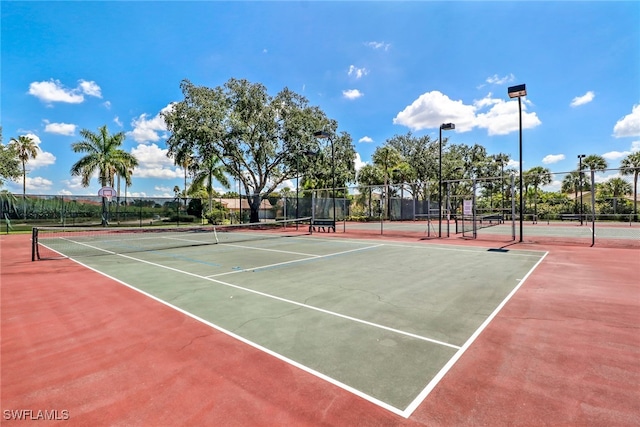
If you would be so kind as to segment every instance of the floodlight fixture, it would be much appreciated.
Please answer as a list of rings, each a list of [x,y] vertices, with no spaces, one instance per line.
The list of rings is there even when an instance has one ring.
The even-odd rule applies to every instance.
[[[438,237],[442,239],[442,218],[443,214],[442,205],[442,130],[455,130],[455,124],[451,123],[444,123],[440,125],[439,132],[439,192],[438,190],[439,198],[438,206],[439,210],[439,217],[438,221],[439,225],[439,232]]]
[[[508,96],[511,98],[518,98],[519,116],[519,174],[520,214],[519,226],[520,232],[519,242],[523,242],[523,224],[524,212],[523,177],[522,143],[522,108],[521,97],[527,95],[526,86],[524,83],[519,85],[513,86],[508,88]]]
[[[514,86],[508,88],[508,94],[510,98],[518,98],[527,95],[526,86],[525,84],[523,84]]]

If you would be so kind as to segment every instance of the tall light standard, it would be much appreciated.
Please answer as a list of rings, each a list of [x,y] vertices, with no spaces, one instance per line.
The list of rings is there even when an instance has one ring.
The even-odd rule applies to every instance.
[[[335,174],[335,160],[334,145],[333,140],[330,135],[330,134],[324,131],[317,131],[313,133],[315,138],[322,139],[328,139],[331,145],[331,152],[332,186],[332,193],[333,213],[333,217],[334,231],[335,233],[336,211],[336,206],[335,193],[336,189]]]
[[[578,155],[579,163],[579,175],[580,197],[580,224],[583,225],[583,178],[582,159],[587,156],[584,154],[580,154]]]
[[[439,131],[439,203],[439,232],[438,237],[441,238],[442,236],[442,218],[443,214],[442,205],[442,130],[451,130],[455,129],[455,124],[451,123],[441,124]]]
[[[519,221],[520,235],[519,242],[523,242],[523,226],[524,208],[523,185],[523,170],[522,147],[522,118],[521,97],[527,95],[525,83],[520,85],[514,86],[508,88],[508,96],[511,98],[518,98],[519,116],[519,188],[520,202],[519,200],[520,217]]]

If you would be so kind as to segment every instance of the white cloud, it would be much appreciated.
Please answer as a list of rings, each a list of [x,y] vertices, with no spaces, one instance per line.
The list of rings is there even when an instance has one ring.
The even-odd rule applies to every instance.
[[[182,169],[174,166],[173,161],[167,157],[168,150],[159,148],[156,144],[141,144],[131,150],[131,154],[135,156],[139,163],[138,167],[134,169],[133,178],[154,178],[165,179],[184,178],[184,173]]]
[[[27,176],[25,181],[26,185],[26,189],[29,190],[38,192],[39,191],[43,191],[51,189],[53,182],[45,178],[41,177],[31,177]]]
[[[519,161],[514,159],[510,159],[507,163],[507,166],[510,167],[518,167],[519,165]]]
[[[133,130],[127,133],[127,135],[133,138],[136,142],[140,143],[155,142],[160,140],[159,132],[166,132],[167,128],[163,118],[160,113],[156,114],[153,118],[148,119],[148,115],[144,113],[137,118],[134,118],[131,123]],[[173,104],[170,104],[161,110],[161,113],[166,112],[173,108]]]
[[[82,103],[84,100],[84,96],[75,89],[68,89],[63,87],[60,81],[56,80],[49,80],[51,81],[35,82],[31,82],[28,93],[36,97],[44,102],[49,102]]]
[[[572,102],[570,104],[571,107],[575,107],[586,104],[590,102],[594,99],[595,95],[594,91],[589,91],[584,94],[584,95],[573,98]]]
[[[54,164],[57,158],[51,153],[40,150],[40,151],[35,159],[30,159],[27,163],[27,167],[33,170],[42,167]]]
[[[640,141],[633,141],[631,145],[630,150],[620,151],[611,151],[603,154],[602,157],[608,160],[617,160],[625,157],[635,152],[640,151]]]
[[[102,98],[101,89],[94,81],[91,81],[79,80],[79,85],[80,89],[84,94],[95,97]]]
[[[67,88],[58,80],[52,79],[48,81],[34,82],[30,83],[28,94],[35,96],[42,101],[47,103],[60,102],[76,104],[84,102],[84,94],[102,98],[100,88],[95,82],[91,81],[80,80],[78,87],[71,89]]]
[[[615,160],[620,159],[627,156],[627,155],[632,153],[629,151],[621,151],[623,152],[617,151],[613,151],[602,154],[602,157],[608,160]]]
[[[357,152],[356,151],[355,166],[355,170],[358,171],[364,166],[368,163],[367,162],[363,162],[359,153]]]
[[[77,127],[75,124],[59,123],[50,123],[45,119],[46,126],[45,124],[45,132],[47,132],[61,135],[72,136],[74,135]]]
[[[68,190],[64,189],[59,191],[58,190],[58,195],[69,196],[74,194]]]
[[[372,138],[368,136],[363,136],[365,137],[360,138],[358,142],[365,143],[369,143],[373,142],[373,140]]]
[[[118,116],[116,116],[113,121],[120,127],[123,127],[123,123],[121,121]]]
[[[509,74],[503,77],[499,77],[496,73],[494,75],[487,78],[486,81],[487,83],[501,85],[507,83],[513,82],[515,80],[515,76],[513,74]]]
[[[481,128],[486,128],[489,136],[498,135],[504,135],[519,130],[519,112],[517,100],[507,101],[500,99],[495,99],[490,110],[485,113],[479,113],[476,118],[475,125]],[[523,129],[533,128],[541,124],[541,122],[535,113],[526,113],[527,102],[522,102],[522,125]]]
[[[358,68],[351,64],[348,71],[348,75],[351,76],[356,77],[354,78],[359,79],[368,74],[369,71],[365,68]]]
[[[442,123],[451,122],[455,124],[457,133],[469,131],[476,127],[487,129],[489,135],[503,135],[519,129],[519,114],[517,101],[507,101],[497,98],[492,98],[490,93],[483,99],[474,101],[473,105],[464,104],[461,100],[455,101],[438,91],[431,91],[423,94],[394,118],[392,123],[406,126],[413,130],[417,130],[433,128],[438,129]],[[541,122],[535,113],[527,113],[526,108],[529,103],[525,100],[522,105],[523,109],[522,120],[523,128],[532,128],[538,126]],[[491,107],[485,112],[478,112],[486,107]]]
[[[365,42],[364,44],[367,46],[377,50],[377,49],[381,49],[385,51],[387,51],[391,46],[391,44],[389,43],[373,41],[369,41],[371,42]]]
[[[563,154],[559,154],[555,155],[551,154],[546,156],[542,159],[542,163],[545,164],[553,164],[565,159],[565,155]]]
[[[79,190],[83,188],[84,188],[81,183],[81,179],[83,179],[79,176],[73,176],[68,180],[64,180],[62,181],[64,185],[68,188],[75,190]],[[97,173],[93,175],[92,180],[97,177]],[[77,194],[77,192],[72,192],[72,194]]]
[[[358,89],[351,89],[347,90],[343,90],[342,94],[345,98],[350,99],[356,99],[363,96],[365,94],[361,93]]]
[[[621,119],[615,124],[614,129],[614,136],[618,138],[621,137],[629,137],[640,136],[640,104],[633,106],[632,112]]]
[[[157,191],[165,192],[166,193],[173,192],[173,188],[160,186],[154,186],[154,190]]]
[[[432,128],[438,128],[442,123],[451,122],[455,123],[456,127],[456,131],[463,132],[473,129],[475,118],[475,108],[470,105],[466,105],[461,101],[455,101],[438,91],[432,91],[420,95],[412,104],[408,106],[393,119],[393,123],[406,126],[415,131],[418,130]]]
[[[105,101],[102,105],[108,110],[112,109],[111,108],[111,102],[109,101]]]

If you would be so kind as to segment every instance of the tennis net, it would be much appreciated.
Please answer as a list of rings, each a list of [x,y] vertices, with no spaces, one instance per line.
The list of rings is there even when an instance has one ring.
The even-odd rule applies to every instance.
[[[490,213],[492,214],[476,215],[477,216],[466,215],[456,218],[456,233],[470,233],[484,228],[493,227],[502,224],[504,220],[502,213]]]
[[[228,225],[211,225],[191,227],[89,228],[59,227],[34,227],[32,231],[32,261],[45,259],[68,258],[162,250],[178,248],[241,242],[286,237],[293,237],[309,234],[310,217],[297,219]]]

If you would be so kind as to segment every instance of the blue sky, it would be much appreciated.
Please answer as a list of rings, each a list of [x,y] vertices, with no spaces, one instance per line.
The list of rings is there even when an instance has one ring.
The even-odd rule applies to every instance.
[[[97,194],[97,179],[86,189],[68,171],[81,155],[71,152],[71,143],[80,140],[79,131],[107,125],[112,133],[123,131],[127,136],[123,148],[140,159],[129,195],[171,196],[174,185],[183,186],[183,172],[166,157],[166,130],[158,113],[183,97],[178,84],[185,78],[198,85],[217,87],[233,77],[264,84],[272,96],[285,87],[305,96],[339,123],[339,130],[351,134],[359,156],[358,164],[368,163],[374,150],[392,136],[410,131],[437,139],[440,123],[455,122],[457,131],[446,133],[452,143],[483,144],[491,155],[502,151],[519,161],[517,101],[508,99],[507,87],[525,82],[529,95],[523,99],[523,167],[544,166],[555,172],[576,169],[577,154],[602,154],[614,168],[625,155],[640,149],[640,2],[616,2],[472,2],[267,2],[23,2],[1,1],[1,118],[5,145],[13,136],[30,135],[39,143],[40,155],[28,164],[28,194]],[[22,183],[9,183],[4,187],[21,193]]]

